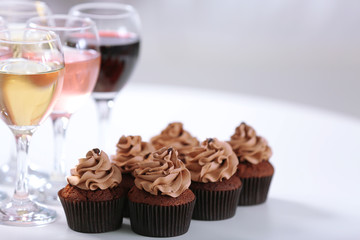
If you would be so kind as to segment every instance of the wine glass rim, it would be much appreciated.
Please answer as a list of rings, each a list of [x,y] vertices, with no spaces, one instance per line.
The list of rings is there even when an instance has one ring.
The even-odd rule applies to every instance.
[[[94,28],[95,30],[96,26],[96,25],[90,18],[86,17],[82,17],[63,14],[54,14],[56,15],[44,16],[30,18],[27,22],[27,24],[28,28],[35,29],[48,30],[56,32],[61,31],[76,31],[89,29]],[[37,23],[33,22],[39,20],[44,20],[42,19],[55,20],[60,20],[58,19],[64,20],[68,20],[66,19],[72,20],[81,21],[87,24],[87,25],[79,27],[74,27],[54,26],[49,26],[41,25]]]
[[[40,6],[44,8],[49,9],[47,4],[45,2],[39,1],[20,1],[14,0],[16,1],[9,1],[1,2],[0,13],[1,16],[10,16],[14,14],[15,14],[14,11],[11,11],[5,7],[12,6],[18,7],[20,3],[20,6],[34,6],[34,9],[30,11],[17,11],[16,10],[16,15],[27,16],[33,16],[39,12],[37,11],[39,11],[37,7]]]
[[[116,18],[120,19],[122,18],[126,18],[136,13],[136,11],[133,6],[126,4],[119,3],[113,2],[93,2],[89,3],[84,3],[73,6],[69,11],[70,14],[79,13],[83,16],[88,17],[94,19],[112,19]],[[115,14],[100,14],[88,13],[81,11],[84,9],[103,9],[120,10],[124,10],[127,12]]]
[[[29,28],[22,28],[18,29],[6,29],[0,30],[0,43],[13,44],[21,44],[25,45],[34,44],[48,43],[53,42],[60,42],[58,35],[54,32],[52,31],[39,29]],[[34,31],[43,32],[41,33],[47,34],[48,39],[46,40],[31,40],[33,39],[27,40],[19,40],[5,39],[1,37],[1,34],[4,33],[9,32],[7,33],[14,32],[24,32],[27,31]]]

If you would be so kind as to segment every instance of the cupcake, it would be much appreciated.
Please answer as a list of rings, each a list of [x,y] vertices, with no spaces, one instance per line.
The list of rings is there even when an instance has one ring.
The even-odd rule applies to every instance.
[[[160,134],[151,138],[150,142],[155,148],[157,150],[164,147],[170,147],[170,146],[174,148],[178,151],[179,157],[184,162],[184,158],[188,151],[194,147],[199,146],[199,141],[188,132],[183,129],[183,124],[179,122],[175,122],[169,124]]]
[[[266,201],[272,177],[274,173],[274,168],[269,160],[272,155],[272,151],[267,142],[263,137],[258,136],[252,127],[243,122],[236,129],[229,142],[239,161],[238,169],[236,175],[243,181],[243,189],[239,201],[239,205],[253,205],[262,203]]]
[[[141,235],[155,237],[171,237],[181,235],[187,232],[189,228],[195,202],[195,196],[189,188],[191,181],[190,173],[186,168],[183,162],[178,159],[178,154],[176,150],[172,148],[163,148],[151,154],[147,160],[139,164],[139,168],[134,170],[135,182],[135,186],[129,191],[128,195],[131,227],[134,232]]]
[[[122,180],[121,185],[124,189],[127,196],[128,191],[134,186],[134,181],[133,172],[137,167],[138,163],[142,162],[147,156],[149,154],[155,150],[153,146],[146,142],[142,142],[141,136],[122,136],[119,140],[116,146],[117,147],[116,151],[116,155],[112,156],[112,161],[119,167],[122,174]],[[129,217],[128,203],[126,198],[124,205],[124,209],[123,214],[124,217]]]
[[[122,211],[124,200],[124,191],[120,185],[122,178],[120,169],[115,165],[111,163],[106,153],[97,149],[93,149],[86,154],[86,158],[79,159],[79,163],[75,168],[71,169],[71,176],[67,177],[68,185],[59,191],[58,195],[64,209],[68,225],[72,230],[85,233],[101,233],[115,230],[120,228],[122,224]]]
[[[200,147],[193,148],[186,156],[185,163],[191,174],[191,183],[190,188],[194,193],[196,197],[196,202],[193,215],[193,219],[204,220],[221,220],[230,218],[235,215],[242,184],[240,180],[235,174],[237,169],[238,161],[236,156],[228,143],[220,141],[214,137],[203,141]]]

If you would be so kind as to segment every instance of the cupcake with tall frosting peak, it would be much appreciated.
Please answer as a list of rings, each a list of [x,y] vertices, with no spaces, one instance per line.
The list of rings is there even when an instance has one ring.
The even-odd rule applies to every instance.
[[[243,192],[240,197],[239,201],[239,205],[253,205],[262,203],[266,201],[272,178],[275,169],[269,161],[272,155],[272,150],[268,144],[267,140],[257,134],[253,127],[243,122],[235,129],[235,133],[231,137],[230,141],[228,141],[237,157],[239,162],[238,169],[236,175],[243,181]]]
[[[106,232],[115,230],[121,227],[122,223],[122,210],[124,202],[125,193],[123,189],[120,185],[122,180],[122,175],[120,170],[115,164],[111,163],[107,154],[96,148],[87,152],[86,157],[79,159],[79,164],[70,170],[71,176],[67,177],[68,185],[61,189],[58,194],[66,215],[68,226],[72,229],[79,232],[94,233]],[[98,218],[93,216],[99,216]]]
[[[150,143],[142,141],[141,136],[126,136],[124,135],[120,137],[116,146],[116,154],[112,156],[112,160],[114,164],[118,166],[121,170],[123,179],[121,184],[126,192],[126,196],[129,190],[134,186],[134,181],[135,179],[133,175],[133,171],[137,168],[139,163],[145,160],[151,152],[155,151],[154,147]],[[129,217],[129,213],[127,197],[124,204],[124,217]]]
[[[189,228],[195,202],[195,196],[189,188],[191,181],[191,176],[189,171],[178,157],[178,153],[175,148],[163,148],[150,154],[146,160],[139,164],[138,168],[134,170],[135,181],[135,185],[130,191],[128,195],[130,211],[130,220],[133,231],[142,235],[156,237],[169,237],[181,235],[187,232]]]
[[[200,142],[187,131],[183,129],[183,124],[180,122],[174,122],[169,124],[164,130],[162,130],[160,134],[155,136],[151,138],[150,142],[157,150],[164,147],[174,147],[178,151],[180,160],[184,160],[186,154],[194,147],[199,146]]]
[[[116,154],[112,157],[112,161],[120,168],[122,173],[124,174],[128,173],[132,174],[132,173],[137,167],[138,163],[143,161],[146,155],[156,150],[150,143],[142,141],[141,136],[128,136],[122,135],[120,138],[116,146]]]
[[[236,156],[228,143],[221,141],[216,138],[208,138],[207,140],[203,141],[200,147],[193,148],[185,157],[185,163],[191,174],[192,184],[191,182],[190,188],[196,196],[196,202],[193,215],[193,219],[204,220],[221,220],[230,218],[235,215],[238,201],[241,190],[242,184],[239,178],[235,176],[237,169],[238,161]]]

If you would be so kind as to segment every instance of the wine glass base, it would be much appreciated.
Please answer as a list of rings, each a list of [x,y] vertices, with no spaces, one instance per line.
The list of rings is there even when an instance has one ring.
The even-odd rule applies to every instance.
[[[42,206],[32,201],[27,199],[23,201],[15,200],[13,200],[1,206],[0,211],[0,224],[6,225],[19,226],[35,226],[47,224],[55,221],[57,215],[55,211]]]

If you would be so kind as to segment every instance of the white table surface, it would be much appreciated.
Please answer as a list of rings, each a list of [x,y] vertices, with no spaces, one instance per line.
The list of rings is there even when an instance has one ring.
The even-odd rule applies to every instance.
[[[111,127],[109,142],[111,151],[115,151],[114,146],[121,135],[140,135],[146,140],[158,133],[174,120],[184,122],[184,128],[200,140],[211,137],[227,140],[233,134],[235,127],[244,121],[253,126],[259,134],[267,139],[274,152],[271,161],[275,167],[275,173],[271,186],[267,202],[258,206],[238,207],[236,216],[229,220],[208,222],[192,220],[188,233],[175,239],[360,239],[360,201],[360,160],[357,152],[360,148],[360,124],[359,120],[309,107],[255,97],[230,94],[223,92],[197,90],[188,88],[138,84],[128,84],[120,94],[116,101],[110,123]],[[124,220],[123,227],[118,231],[101,234],[83,234],[72,231],[66,226],[66,220],[61,207],[57,205],[58,220],[46,226],[38,227],[20,227],[0,226],[0,233],[8,239],[142,239],[143,237],[132,232],[128,220]],[[94,103],[90,100],[71,120],[68,132],[68,153],[67,168],[74,166],[79,158],[85,156],[87,150],[97,146],[97,120]],[[40,170],[50,170],[53,152],[51,123],[48,119],[33,137],[30,153],[30,157],[35,165],[41,166]],[[2,151],[1,163],[5,162],[9,154],[8,150],[12,140],[10,132],[4,124],[0,124],[0,144]],[[6,186],[0,186],[1,190],[7,190],[10,194],[12,189]]]

